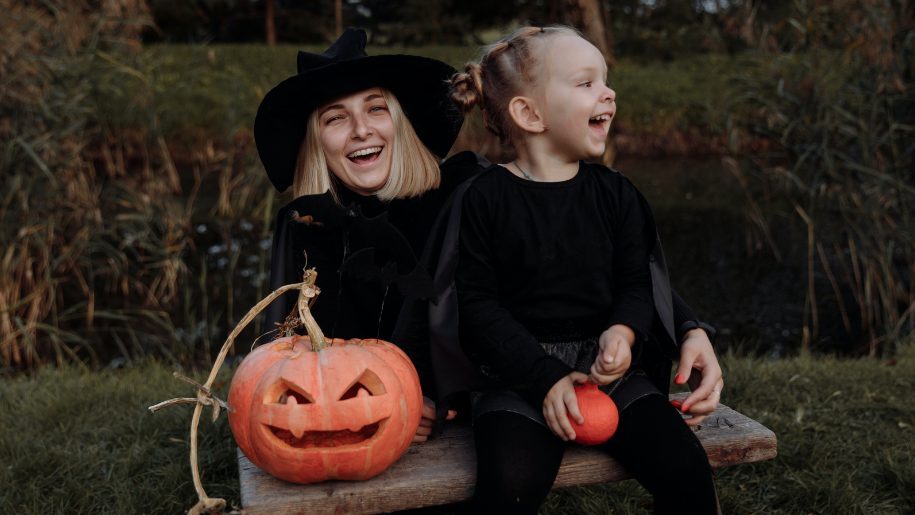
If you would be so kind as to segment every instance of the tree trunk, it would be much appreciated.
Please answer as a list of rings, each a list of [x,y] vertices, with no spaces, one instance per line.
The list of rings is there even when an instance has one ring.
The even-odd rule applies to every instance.
[[[276,44],[275,17],[274,0],[265,0],[265,21],[266,41],[268,45],[273,46]]]
[[[335,0],[335,33],[337,39],[342,35],[343,30],[342,15],[342,0]]]
[[[605,25],[604,13],[598,0],[558,0],[559,11],[564,18],[565,22],[582,31],[585,37],[595,45],[605,57],[608,67],[612,68],[616,61],[612,51],[611,39]]]

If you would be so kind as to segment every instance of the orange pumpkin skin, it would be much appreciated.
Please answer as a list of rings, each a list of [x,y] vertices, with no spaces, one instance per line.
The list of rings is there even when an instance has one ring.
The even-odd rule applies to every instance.
[[[575,385],[575,390],[578,401],[579,409],[584,419],[584,424],[579,424],[570,417],[569,419],[576,434],[575,442],[585,445],[597,445],[605,442],[611,438],[615,432],[618,424],[618,411],[615,404],[609,396],[598,389],[597,385],[591,383]]]
[[[361,480],[375,476],[392,464],[407,450],[418,427],[422,408],[422,395],[416,370],[405,354],[393,344],[379,340],[328,340],[327,348],[313,352],[309,337],[294,336],[276,340],[251,352],[236,372],[230,387],[228,403],[235,410],[229,414],[229,422],[239,447],[254,464],[278,478],[297,483],[310,483],[333,479]]]

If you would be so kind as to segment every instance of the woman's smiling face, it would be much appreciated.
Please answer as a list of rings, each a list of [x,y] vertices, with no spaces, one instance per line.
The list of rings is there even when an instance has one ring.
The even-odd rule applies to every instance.
[[[334,100],[318,109],[319,139],[329,169],[347,188],[361,195],[372,195],[385,185],[391,172],[392,148],[394,141],[394,124],[382,92],[379,88],[372,88]]]

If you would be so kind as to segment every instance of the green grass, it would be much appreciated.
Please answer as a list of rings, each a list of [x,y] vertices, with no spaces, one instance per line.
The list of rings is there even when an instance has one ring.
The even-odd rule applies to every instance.
[[[297,50],[320,51],[317,47],[246,45],[151,45],[142,51],[138,73],[148,79],[136,87],[149,93],[141,95],[143,102],[154,102],[161,128],[167,132],[192,128],[218,132],[251,126],[259,102],[270,88],[295,73],[296,54]],[[721,100],[729,89],[729,78],[759,66],[757,61],[747,57],[738,58],[720,55],[699,55],[686,59],[668,62],[646,62],[623,60],[610,74],[610,83],[617,90],[619,101],[618,123],[635,132],[662,132],[697,127],[707,132],[722,133],[728,108]],[[439,59],[459,68],[466,62],[477,57],[478,49],[474,47],[445,46],[368,48],[368,54],[410,53]],[[114,103],[106,115],[116,124],[130,123],[139,110]],[[128,104],[135,101],[124,98]]]
[[[915,506],[915,407],[909,400],[915,387],[915,351],[910,344],[895,362],[798,358],[782,362],[725,356],[726,386],[723,402],[762,422],[778,434],[779,456],[773,461],[732,467],[718,472],[717,479],[724,513],[912,513]],[[191,507],[196,501],[187,460],[190,406],[173,407],[151,415],[145,407],[172,397],[190,395],[190,387],[173,379],[169,369],[159,364],[150,364],[133,368],[92,373],[69,369],[44,368],[31,377],[4,380],[0,385],[0,485],[0,513],[174,513]],[[543,513],[641,513],[650,508],[650,498],[633,480],[615,484],[563,490],[551,493]],[[224,416],[214,425],[205,419],[201,425],[201,466],[208,495],[239,503],[235,449]],[[191,374],[202,380],[204,371]]]
[[[0,513],[177,513],[189,509],[196,498],[188,464],[190,407],[174,407],[152,414],[145,408],[162,400],[193,395],[192,387],[175,380],[163,365],[147,365],[131,369],[93,373],[72,369],[56,370],[46,366],[32,377],[7,380],[0,383],[0,464]],[[238,484],[233,442],[224,417],[214,426],[204,416],[201,425],[201,463],[204,485],[210,495],[238,501]]]

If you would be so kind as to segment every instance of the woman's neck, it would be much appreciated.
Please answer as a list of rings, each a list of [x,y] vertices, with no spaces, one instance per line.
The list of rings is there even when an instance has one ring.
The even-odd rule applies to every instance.
[[[515,174],[527,179],[540,182],[559,182],[571,179],[577,174],[579,167],[579,162],[561,158],[554,154],[520,146],[517,149],[517,158],[506,166]]]

